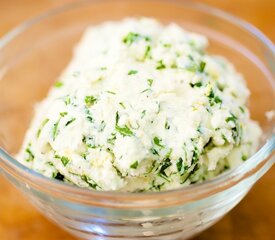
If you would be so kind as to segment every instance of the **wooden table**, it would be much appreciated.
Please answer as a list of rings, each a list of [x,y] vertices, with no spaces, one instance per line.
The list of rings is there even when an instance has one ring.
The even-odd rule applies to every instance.
[[[273,167],[256,185],[242,202],[216,225],[195,238],[195,240],[250,240],[254,239],[263,240],[271,240],[275,239],[275,168]],[[0,176],[0,240],[9,240],[73,240],[74,238],[48,221],[35,209],[30,205],[20,192],[4,179]],[[271,40],[275,41],[275,0],[202,0],[198,2],[204,2],[221,8],[245,19],[261,29]],[[0,36],[17,24],[44,11],[74,0],[61,0],[57,1],[53,0],[0,0]]]

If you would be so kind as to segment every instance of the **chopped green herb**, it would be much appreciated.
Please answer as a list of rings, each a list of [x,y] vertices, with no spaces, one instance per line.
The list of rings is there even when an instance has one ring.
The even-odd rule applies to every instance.
[[[231,116],[226,118],[226,122],[230,122],[231,121],[235,123],[236,123],[237,117],[233,114],[231,112]]]
[[[64,101],[65,105],[69,105],[71,103],[71,99],[69,95],[67,95],[66,97],[65,95]]]
[[[161,60],[157,62],[157,63],[156,69],[159,70],[167,68],[166,67],[164,63],[163,64],[163,60]]]
[[[147,79],[147,82],[150,87],[151,87],[153,83],[153,79]]]
[[[151,50],[151,46],[148,45],[146,48],[144,55],[144,61],[149,55]]]
[[[98,100],[93,96],[86,96],[85,98],[85,102],[87,107],[92,107],[90,106],[94,105],[94,103]]]
[[[128,75],[133,75],[138,73],[138,71],[136,70],[130,70],[128,73]]]
[[[201,61],[199,65],[199,69],[198,67],[199,72],[202,72],[200,73],[204,72],[204,71],[206,64],[204,61]]]
[[[64,167],[65,166],[70,162],[70,159],[64,156],[62,156],[61,159],[60,159]]]
[[[58,81],[56,82],[55,82],[54,86],[57,88],[59,88],[63,86],[64,85],[63,82],[59,81]]]
[[[63,117],[69,113],[66,112],[60,112],[60,116]]]
[[[58,133],[58,127],[60,120],[60,119],[55,123],[54,123],[52,132],[53,140],[55,140]]]
[[[180,157],[177,162],[176,164],[177,168],[178,171],[180,175],[183,175],[186,169],[185,168],[183,163],[183,159]]]
[[[133,136],[133,132],[129,129],[129,127],[125,125],[124,127],[119,127],[121,126],[116,125],[115,129],[122,135],[125,136]]]
[[[114,145],[114,143],[116,139],[116,134],[114,133],[112,133],[110,138],[107,139],[107,141],[109,144]]]
[[[214,102],[218,104],[223,102],[222,101],[218,96],[217,96],[214,97]]]
[[[102,120],[98,128],[98,131],[101,132],[105,129],[106,125],[105,121],[103,120]]]
[[[154,137],[153,141],[155,145],[156,145],[161,148],[163,148],[165,147],[161,144],[162,140],[157,137]]]
[[[130,165],[130,168],[135,169],[137,169],[138,165],[138,161],[136,161]]]
[[[140,93],[144,93],[150,90],[149,88],[144,90]]]
[[[246,155],[242,155],[242,161],[246,161],[248,157]]]
[[[141,119],[145,116],[146,112],[146,110],[143,110],[141,114]]]
[[[38,130],[36,135],[38,139],[40,135],[42,131],[42,130],[47,123],[48,123],[49,119],[47,117],[41,124],[39,129]]]
[[[91,115],[87,115],[86,117],[89,122],[93,123],[94,121],[93,117]]]
[[[129,32],[123,39],[123,43],[127,44],[129,46],[131,45],[136,41],[140,39],[144,39],[146,41],[150,41],[150,38],[148,36],[144,36],[137,33]]]
[[[165,171],[166,169],[172,165],[172,164],[169,158],[168,158],[163,161],[159,170],[159,175],[166,177],[168,177]]]
[[[165,124],[165,129],[169,130],[170,128],[170,124],[169,126],[168,121],[166,121]]]
[[[116,93],[112,91],[105,91],[108,93],[114,95],[116,95]]]
[[[125,109],[126,108],[123,102],[119,102],[119,103],[122,107],[123,108]]]
[[[157,150],[153,148],[150,149],[150,150],[153,155],[158,155],[159,157],[159,154]]]
[[[81,180],[82,180],[88,184],[89,186],[90,187],[96,190],[98,188],[102,189],[101,188],[94,180],[93,180],[89,177],[85,175],[83,175],[81,176]]]
[[[25,160],[28,162],[33,161],[35,157],[31,150],[30,149],[30,144],[29,147],[26,148],[25,151],[28,155],[28,158]]]
[[[107,70],[107,67],[101,67],[100,70],[103,70],[101,71]]]
[[[190,85],[192,88],[197,87],[199,88],[202,87],[202,82],[199,82],[195,83],[190,83]]]
[[[63,177],[65,176],[60,173],[61,172],[57,172],[54,176],[53,174],[53,178],[57,179],[58,180],[63,181],[65,177]]]
[[[96,148],[95,141],[94,137],[92,136],[83,136],[82,141],[88,148],[92,148],[92,149]]]
[[[245,113],[245,109],[244,108],[240,106],[239,108],[242,113]]]
[[[76,120],[76,118],[72,118],[72,119],[68,121],[65,125],[66,126],[67,126]]]
[[[120,117],[118,112],[116,112],[115,124],[117,125]]]

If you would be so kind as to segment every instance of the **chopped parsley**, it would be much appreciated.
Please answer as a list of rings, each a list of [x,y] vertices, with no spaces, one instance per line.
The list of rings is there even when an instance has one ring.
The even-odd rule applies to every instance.
[[[141,119],[144,118],[145,114],[146,114],[146,110],[143,110],[141,114]]]
[[[129,32],[123,39],[123,43],[129,46],[133,44],[135,42],[141,39],[144,39],[146,41],[150,41],[150,37],[141,35],[137,33]]]
[[[171,160],[168,158],[166,159],[162,162],[158,173],[159,173],[160,176],[165,177],[166,181],[167,180],[166,178],[168,177],[165,171],[166,169],[172,165]]]
[[[52,132],[53,140],[55,140],[57,135],[58,135],[58,127],[60,120],[60,119],[55,123],[54,123]]]
[[[206,64],[204,61],[201,61],[198,68],[198,71],[202,73],[203,72],[204,72]]]
[[[68,157],[62,156],[61,159],[60,159],[64,167],[65,166],[70,162],[70,159]]]
[[[120,106],[124,109],[126,109],[126,108],[123,102],[119,102]]]
[[[116,93],[112,91],[105,91],[108,93],[114,95],[116,95]]]
[[[165,123],[165,129],[169,130],[170,128],[170,126],[167,120]]]
[[[88,184],[89,186],[90,187],[96,190],[97,188],[101,189],[101,187],[93,180],[89,177],[85,175],[81,175],[81,180],[82,180]]]
[[[36,136],[38,139],[40,135],[42,131],[42,130],[47,123],[48,123],[49,119],[47,117],[41,124],[39,129],[38,130],[36,134]]]
[[[60,112],[60,116],[63,117],[69,113],[66,112]]]
[[[90,106],[94,105],[94,103],[98,100],[93,96],[86,96],[85,98],[85,102],[87,107],[92,107]]]
[[[147,79],[147,82],[150,87],[151,87],[153,83],[153,79]]]
[[[231,112],[231,116],[226,118],[226,121],[227,123],[231,121],[235,123],[236,123],[237,117],[233,114]]]
[[[30,149],[30,143],[29,145],[25,150],[25,151],[28,155],[28,158],[25,160],[28,162],[33,161],[35,157],[33,153]]]
[[[247,156],[243,154],[241,158],[242,158],[242,161],[245,161],[249,158]]]
[[[137,169],[138,165],[138,161],[136,161],[130,165],[130,168],[135,169]]]
[[[161,144],[162,140],[157,137],[154,137],[153,141],[155,145],[161,148],[163,148],[165,147]]]
[[[190,83],[190,85],[192,88],[197,87],[199,88],[202,87],[202,82],[199,82],[195,83]]]
[[[128,73],[128,75],[134,75],[138,73],[138,71],[136,70],[130,70]]]
[[[166,66],[163,62],[163,60],[159,60],[157,63],[156,69],[159,70],[165,69],[166,67]]]
[[[53,174],[53,178],[58,180],[63,181],[65,177],[64,178],[64,174],[63,176],[60,172],[56,172],[58,173]]]
[[[72,118],[72,119],[68,121],[65,125],[66,126],[70,125],[70,124],[76,120],[76,118]]]
[[[121,126],[116,125],[115,130],[116,128],[116,132],[117,131],[123,136],[133,136],[133,132],[129,129],[129,127],[125,125],[124,127],[119,127]]]
[[[54,86],[57,88],[59,88],[63,86],[64,85],[63,82],[59,81],[58,81],[56,82],[55,82]]]

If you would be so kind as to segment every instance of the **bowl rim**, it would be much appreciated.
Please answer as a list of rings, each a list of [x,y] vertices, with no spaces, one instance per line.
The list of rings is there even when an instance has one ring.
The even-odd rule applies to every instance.
[[[26,183],[27,189],[31,186],[45,192],[73,201],[81,202],[87,204],[93,204],[98,206],[121,207],[136,207],[137,202],[145,204],[141,206],[142,208],[149,207],[154,207],[156,201],[160,201],[158,206],[173,205],[177,205],[205,198],[213,194],[227,189],[255,173],[265,165],[269,163],[270,167],[274,164],[274,160],[269,161],[272,156],[272,152],[275,148],[275,134],[253,155],[246,161],[234,169],[229,170],[210,180],[180,188],[158,192],[145,192],[139,193],[112,191],[99,191],[83,188],[57,180],[46,177],[43,175],[30,169],[22,164],[14,158],[0,146],[0,169],[4,169],[6,173],[10,174]],[[230,22],[251,34],[263,43],[275,58],[275,47],[271,41],[258,29],[249,23],[219,9],[201,3],[193,2],[180,2],[176,0],[141,0],[140,2],[149,3],[147,2],[174,4],[198,10],[204,13],[212,15]],[[92,4],[105,2],[109,2],[112,0],[82,0],[82,1],[66,4],[60,7],[47,11],[40,15],[24,22],[15,27],[0,39],[0,51],[21,33],[36,24],[50,17],[82,5],[83,4]],[[120,2],[129,2],[126,0],[120,0]]]

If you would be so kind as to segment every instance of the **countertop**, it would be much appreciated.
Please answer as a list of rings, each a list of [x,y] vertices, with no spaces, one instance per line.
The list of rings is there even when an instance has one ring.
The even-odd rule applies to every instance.
[[[273,167],[253,188],[241,203],[228,214],[218,223],[195,238],[193,240],[250,240],[254,239],[265,240],[271,240],[275,239],[275,168]],[[3,240],[73,240],[74,238],[47,220],[33,207],[28,202],[24,196],[13,186],[0,176],[0,239]],[[203,2],[221,8],[250,22],[263,31],[271,40],[275,41],[275,0],[269,0],[202,0],[196,2]],[[53,0],[0,0],[0,37],[17,24],[23,21],[39,14],[49,9],[75,0],[61,0],[57,1]]]

